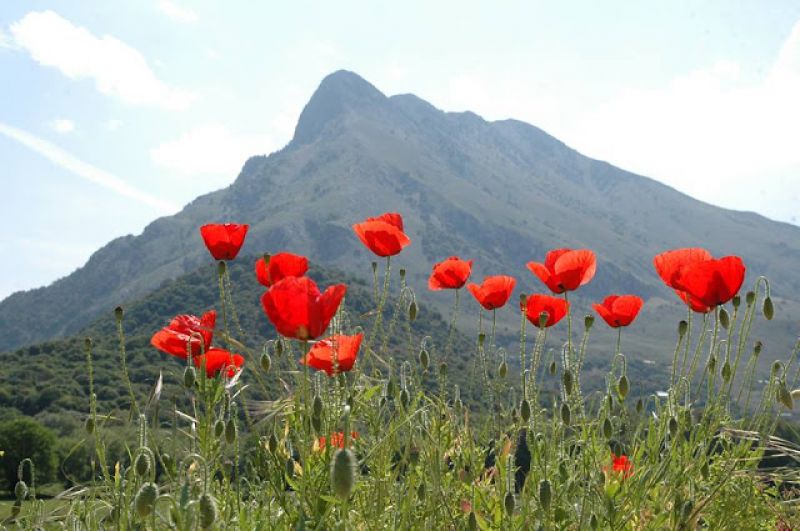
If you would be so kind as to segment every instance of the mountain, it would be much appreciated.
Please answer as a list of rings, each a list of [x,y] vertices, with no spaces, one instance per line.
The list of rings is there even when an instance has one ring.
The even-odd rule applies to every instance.
[[[119,303],[143,297],[171,279],[211,261],[197,234],[200,224],[235,220],[252,224],[243,252],[253,254],[286,250],[305,254],[318,262],[371,279],[370,256],[350,230],[353,223],[385,211],[401,211],[413,243],[393,263],[407,268],[409,282],[425,300],[444,310],[452,301],[444,293],[429,293],[425,287],[432,263],[453,254],[475,259],[474,277],[500,273],[517,275],[525,292],[544,289],[523,266],[530,259],[542,260],[548,248],[585,246],[598,252],[597,278],[583,290],[580,311],[588,310],[587,300],[615,292],[636,292],[648,300],[638,328],[636,348],[654,348],[665,354],[683,310],[652,270],[652,256],[666,249],[702,245],[716,255],[741,254],[749,268],[748,284],[761,274],[770,278],[779,316],[761,330],[781,356],[794,339],[800,298],[800,275],[795,274],[800,255],[800,228],[768,220],[756,214],[726,210],[693,199],[655,181],[584,156],[534,126],[515,120],[487,121],[473,113],[445,113],[413,95],[386,96],[354,73],[339,70],[324,79],[302,112],[291,143],[276,153],[249,158],[233,185],[195,199],[178,214],[153,221],[141,235],[118,238],[96,252],[82,268],[47,287],[14,294],[0,303],[0,351],[73,334]],[[477,321],[473,304],[461,323]],[[516,320],[510,308],[503,315],[504,323]],[[600,330],[601,345],[611,336]]]

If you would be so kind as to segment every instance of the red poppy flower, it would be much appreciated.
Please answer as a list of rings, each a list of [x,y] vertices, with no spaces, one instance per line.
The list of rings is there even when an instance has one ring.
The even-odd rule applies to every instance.
[[[610,295],[600,304],[593,304],[594,309],[606,322],[611,328],[625,327],[631,324],[636,318],[643,305],[644,301],[640,297],[633,295]]]
[[[201,235],[207,248],[215,260],[234,260],[244,242],[245,237],[249,227],[247,224],[207,224],[200,228]]]
[[[239,369],[244,364],[244,358],[238,354],[233,354],[226,350],[218,348],[212,348],[203,355],[192,358],[196,367],[201,368],[205,362],[206,377],[213,378],[222,371],[226,371],[225,376],[229,378],[233,377]]]
[[[529,295],[526,300],[525,310],[527,319],[536,327],[540,327],[540,317],[542,313],[547,313],[548,317],[545,325],[546,329],[558,323],[566,314],[569,308],[569,303],[565,300],[561,298],[544,295]]]
[[[675,281],[677,288],[687,293],[692,301],[696,300],[706,306],[713,307],[727,303],[737,294],[744,280],[746,269],[742,259],[737,256],[729,256],[718,259],[707,260],[682,267]]]
[[[568,291],[573,291],[591,281],[596,271],[596,257],[593,251],[586,250],[556,249],[547,253],[544,264],[532,261],[527,263],[528,269],[534,274],[554,293],[558,294]]]
[[[708,313],[712,308],[693,298],[683,291],[678,288],[677,280],[683,267],[698,263],[714,259],[710,252],[701,248],[683,248],[665,252],[658,255],[654,258],[654,265],[657,272],[665,284],[675,290],[678,296],[694,311],[700,313]]]
[[[623,478],[629,478],[633,473],[633,464],[626,455],[617,456],[612,452],[612,464],[611,471],[616,474],[622,475]],[[606,472],[608,472],[608,468],[606,467]]]
[[[255,264],[256,277],[259,283],[267,287],[289,276],[299,277],[305,275],[308,269],[308,260],[306,257],[286,252],[283,252],[270,256],[268,262],[262,257],[257,260]]]
[[[364,245],[375,254],[382,257],[393,256],[401,252],[401,250],[412,242],[403,231],[403,221],[400,214],[388,212],[376,217],[370,217],[360,223],[353,225],[353,229]]]
[[[315,339],[323,335],[330,321],[336,312],[346,291],[346,286],[342,284],[331,286],[324,293],[320,293],[319,288],[312,280],[306,277],[287,277],[272,285],[262,296],[261,301],[266,314],[279,333],[286,337],[302,340]]]
[[[516,283],[515,277],[499,275],[486,277],[481,285],[470,283],[467,287],[470,292],[485,310],[493,310],[504,306],[508,301],[512,293]]]
[[[333,361],[335,352],[338,365],[338,372],[348,372],[353,368],[363,337],[363,332],[353,336],[339,335],[334,335],[315,343],[306,356],[300,360],[301,364],[307,365],[317,370],[324,370],[329,376],[334,374],[334,366]]]
[[[445,260],[434,265],[432,269],[432,273],[429,279],[428,286],[430,290],[457,289],[463,287],[471,274],[472,260],[463,260],[456,256],[451,256]]]
[[[209,349],[211,345],[216,318],[216,312],[212,310],[199,317],[192,315],[178,315],[171,320],[168,326],[163,328],[152,336],[151,341],[152,346],[168,354],[185,359],[187,355],[187,344],[189,344],[192,356],[196,356]]]
[[[342,449],[344,448],[344,432],[337,432],[331,433],[330,438],[330,446],[335,447]],[[319,436],[319,445],[320,451],[323,451],[328,443],[328,439],[324,436]],[[359,433],[355,431],[351,431],[350,438],[351,440],[355,440],[359,437]]]

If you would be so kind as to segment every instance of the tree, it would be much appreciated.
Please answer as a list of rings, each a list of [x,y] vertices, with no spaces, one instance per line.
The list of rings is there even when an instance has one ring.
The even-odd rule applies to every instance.
[[[41,484],[53,481],[57,467],[57,461],[55,449],[56,443],[56,438],[53,432],[42,426],[32,419],[24,417],[0,422],[0,449],[4,451],[4,455],[0,459],[2,467],[2,478],[5,482],[5,489],[13,489],[16,483],[18,466],[22,460],[29,458],[34,462],[37,483]],[[25,475],[25,480],[30,483],[29,473],[26,466]]]

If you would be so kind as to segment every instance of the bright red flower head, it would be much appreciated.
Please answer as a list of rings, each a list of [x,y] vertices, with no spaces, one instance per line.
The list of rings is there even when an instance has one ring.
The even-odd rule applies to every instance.
[[[338,366],[338,372],[347,372],[352,369],[356,360],[363,337],[363,332],[353,336],[339,335],[334,335],[315,343],[305,357],[299,361],[303,364],[318,370],[323,370],[330,376],[334,374],[334,365],[333,361],[335,353]]]
[[[324,436],[320,436],[318,441],[320,451],[324,451],[324,450],[328,444],[333,447],[344,448],[344,432],[337,432],[331,433],[330,437],[330,441]],[[355,440],[359,438],[359,433],[355,431],[351,431],[350,436],[350,440]]]
[[[625,327],[631,324],[636,318],[643,305],[644,301],[640,297],[633,295],[610,295],[600,304],[593,304],[594,309],[606,322],[611,328]]]
[[[727,303],[738,293],[744,280],[746,269],[742,259],[737,256],[729,256],[718,259],[713,259],[684,266],[680,271],[675,282],[678,289],[688,294],[691,301],[696,301],[708,307],[714,307]]]
[[[370,217],[360,223],[353,225],[353,229],[364,245],[375,254],[382,257],[393,256],[401,252],[401,250],[412,242],[403,231],[403,221],[400,214],[388,212],[376,217]]]
[[[596,271],[596,255],[590,250],[557,249],[547,253],[544,264],[532,261],[527,263],[528,269],[534,274],[554,293],[558,294],[568,291],[573,291],[591,281]]]
[[[676,291],[677,295],[694,311],[700,313],[708,313],[712,308],[693,298],[683,291],[678,288],[677,280],[683,267],[714,259],[710,252],[701,248],[683,248],[665,252],[658,255],[654,259],[654,265],[657,272],[665,284]]]
[[[467,288],[477,301],[487,310],[493,310],[504,306],[508,301],[512,293],[516,283],[515,277],[499,275],[486,277],[481,285],[473,283],[468,284]]]
[[[256,277],[259,283],[267,287],[289,276],[299,277],[305,275],[308,269],[308,260],[306,257],[286,252],[283,252],[270,256],[267,263],[263,257],[257,260],[255,264]]]
[[[244,363],[244,358],[238,354],[233,354],[226,350],[218,348],[212,348],[203,355],[192,358],[196,367],[202,368],[205,363],[206,376],[209,378],[215,378],[221,371],[225,371],[224,375],[229,378],[233,377]]]
[[[613,473],[621,475],[624,479],[630,477],[633,473],[633,464],[626,455],[622,455],[618,456],[612,453],[612,465],[611,470]]]
[[[262,296],[261,301],[266,314],[279,333],[286,337],[302,340],[315,339],[319,337],[324,333],[337,310],[346,291],[346,286],[342,284],[331,286],[324,293],[320,293],[319,288],[312,280],[306,277],[287,277],[272,285]]]
[[[463,287],[471,274],[472,260],[463,260],[456,256],[451,256],[445,260],[434,265],[432,269],[432,273],[429,279],[428,286],[430,290],[457,289]]]
[[[206,246],[215,260],[234,260],[244,242],[245,237],[249,227],[247,224],[207,224],[200,227],[200,232]]]
[[[526,317],[532,324],[538,328],[540,327],[540,317],[542,313],[546,313],[548,317],[544,328],[548,328],[558,323],[566,314],[569,308],[569,303],[562,298],[545,295],[540,295],[529,295],[526,300],[525,307]]]
[[[216,318],[216,312],[212,310],[199,317],[192,315],[179,315],[173,318],[168,325],[153,335],[151,339],[152,346],[166,353],[183,359],[187,359],[187,344],[190,344],[191,356],[196,356],[209,349],[211,345]]]

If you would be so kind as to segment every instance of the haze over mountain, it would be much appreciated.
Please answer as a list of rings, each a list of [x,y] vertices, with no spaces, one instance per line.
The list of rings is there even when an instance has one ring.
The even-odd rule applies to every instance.
[[[369,277],[372,258],[352,233],[351,224],[384,211],[401,211],[413,243],[393,262],[409,270],[409,281],[420,295],[444,307],[451,298],[426,292],[425,284],[432,263],[453,254],[475,259],[474,277],[479,280],[485,274],[516,274],[524,292],[544,289],[523,266],[530,259],[542,260],[548,248],[585,246],[598,252],[598,274],[582,295],[598,298],[612,292],[633,292],[649,299],[644,318],[649,323],[661,323],[663,315],[681,315],[681,309],[652,270],[652,256],[666,249],[701,244],[717,255],[739,254],[746,260],[752,281],[759,274],[769,276],[778,299],[778,319],[767,329],[781,346],[789,345],[795,332],[786,317],[800,300],[800,277],[795,273],[800,254],[800,228],[768,220],[756,214],[726,210],[700,202],[655,181],[585,157],[534,126],[515,120],[488,122],[473,113],[445,113],[413,95],[386,96],[353,72],[338,71],[325,78],[302,112],[292,141],[278,153],[249,158],[235,182],[227,188],[197,198],[178,214],[153,221],[141,235],[120,237],[96,252],[84,267],[47,287],[14,294],[0,303],[0,351],[74,333],[114,306],[143,296],[166,282],[211,260],[199,240],[198,227],[204,223],[230,221],[251,223],[243,254],[287,250],[308,255],[315,261]]]

